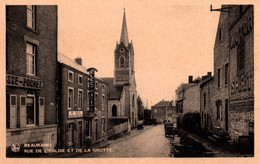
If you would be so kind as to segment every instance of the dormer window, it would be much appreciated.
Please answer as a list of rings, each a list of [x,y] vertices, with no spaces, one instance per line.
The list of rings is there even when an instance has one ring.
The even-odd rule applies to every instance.
[[[122,55],[119,59],[119,64],[120,68],[126,67],[125,66],[125,59]]]

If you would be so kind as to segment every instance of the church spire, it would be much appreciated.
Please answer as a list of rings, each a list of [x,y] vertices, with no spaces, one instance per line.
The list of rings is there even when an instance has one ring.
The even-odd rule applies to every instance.
[[[124,12],[122,26],[120,39],[120,43],[123,43],[127,48],[129,43],[128,34],[127,27],[125,14],[125,10],[124,8]]]

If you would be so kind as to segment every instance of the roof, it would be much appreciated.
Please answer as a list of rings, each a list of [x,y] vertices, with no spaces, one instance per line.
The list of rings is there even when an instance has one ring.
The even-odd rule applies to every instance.
[[[163,100],[154,105],[151,107],[166,107],[172,102],[170,101],[165,101]]]
[[[124,10],[123,19],[122,26],[120,39],[120,43],[123,43],[127,48],[129,43],[128,34],[127,26],[126,21],[125,12]]]
[[[114,78],[100,78],[107,83],[108,83],[108,99],[111,100],[120,100],[122,91],[123,90],[123,86],[116,86],[113,84],[114,80]]]
[[[58,62],[61,63],[62,63],[73,68],[82,72],[88,74],[87,72],[87,68],[83,67],[85,66],[80,65],[73,60],[61,53],[58,53]]]

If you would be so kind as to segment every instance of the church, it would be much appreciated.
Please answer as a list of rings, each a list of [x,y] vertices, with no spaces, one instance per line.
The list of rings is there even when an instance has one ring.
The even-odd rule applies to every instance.
[[[133,42],[129,42],[127,26],[125,12],[124,10],[120,41],[116,43],[116,47],[114,51],[114,77],[108,78],[102,78],[105,82],[109,84],[108,88],[108,117],[112,119],[123,118],[127,118],[129,122],[131,127],[136,127],[138,119],[137,98],[136,83],[135,79],[134,60],[134,55]]]

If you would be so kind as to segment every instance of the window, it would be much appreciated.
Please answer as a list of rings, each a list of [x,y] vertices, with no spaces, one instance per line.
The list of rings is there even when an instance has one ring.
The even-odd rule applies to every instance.
[[[226,86],[229,82],[229,63],[225,64],[225,84]]]
[[[95,93],[95,99],[96,101],[98,97],[98,93]]]
[[[218,79],[217,84],[218,82],[218,87],[220,87],[220,69],[218,69],[218,75],[217,73]]]
[[[27,122],[27,125],[35,125],[35,118],[36,114],[35,107],[35,95],[33,95],[29,94],[31,95],[27,95],[26,100],[26,110],[27,120],[26,118]]]
[[[34,44],[28,43],[26,45],[26,54],[27,52],[26,59],[26,67],[27,71],[26,71],[28,75],[35,75],[35,63],[36,59],[35,61],[36,55],[36,46]]]
[[[102,85],[102,91],[106,90],[105,89],[105,85],[103,83]]]
[[[69,87],[68,90],[68,109],[73,109],[74,97],[74,88]]]
[[[154,114],[157,114],[157,109],[155,109],[154,112]]]
[[[78,92],[78,108],[79,110],[83,109],[83,90],[79,89]]]
[[[15,95],[10,95],[11,103],[10,105],[13,106],[17,106],[17,96]]]
[[[74,75],[74,72],[69,70],[68,71],[68,80],[69,82],[73,82],[74,78],[73,79]]]
[[[102,133],[106,132],[105,131],[105,118],[102,118],[101,122],[102,120]]]
[[[35,13],[36,9],[36,6],[31,5],[27,5],[27,26],[33,29],[36,29],[36,11]]]
[[[125,67],[125,60],[123,56],[122,55],[119,59],[119,67],[121,68]]]
[[[237,48],[237,76],[239,76],[243,74],[245,70],[245,42],[242,40],[239,44]]]
[[[102,95],[102,110],[104,110],[104,109],[105,105],[104,107],[105,101],[105,97],[106,96]]]
[[[204,108],[206,105],[206,93],[204,93]]]
[[[217,116],[217,119],[221,119],[221,107],[222,103],[219,99],[216,103],[217,112],[216,110],[217,114],[216,112]]]
[[[95,89],[98,89],[98,82],[96,80],[95,85]]]
[[[83,76],[82,75],[78,75],[78,83],[81,85],[83,85]]]
[[[220,42],[222,38],[221,37],[221,28],[219,28],[218,35],[219,40]]]

